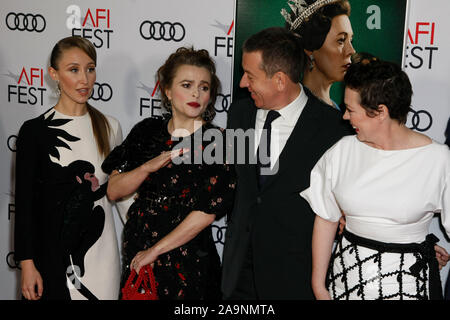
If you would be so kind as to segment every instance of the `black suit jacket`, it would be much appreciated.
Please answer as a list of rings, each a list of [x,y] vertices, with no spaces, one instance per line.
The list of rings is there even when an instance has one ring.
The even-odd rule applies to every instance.
[[[229,297],[236,285],[250,242],[252,246],[255,282],[257,294],[260,299],[313,299],[311,284],[311,245],[313,224],[315,216],[308,204],[298,193],[309,187],[310,172],[323,153],[343,136],[352,133],[350,125],[342,120],[342,113],[324,104],[308,92],[308,101],[297,122],[279,158],[279,168],[277,174],[268,177],[262,189],[258,189],[256,164],[236,164],[237,188],[233,212],[229,218],[223,255],[223,270],[222,289],[225,298]],[[257,109],[251,99],[236,101],[231,105],[228,117],[228,128],[235,129],[241,128],[245,130],[254,128]]]

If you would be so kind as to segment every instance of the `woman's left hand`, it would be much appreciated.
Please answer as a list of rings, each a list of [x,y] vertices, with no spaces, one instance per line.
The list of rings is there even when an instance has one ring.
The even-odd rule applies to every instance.
[[[154,266],[154,262],[158,257],[158,255],[152,247],[146,250],[138,252],[134,258],[132,260],[130,264],[130,268],[136,270],[137,274],[139,274],[140,269],[144,266],[150,264],[152,268]]]

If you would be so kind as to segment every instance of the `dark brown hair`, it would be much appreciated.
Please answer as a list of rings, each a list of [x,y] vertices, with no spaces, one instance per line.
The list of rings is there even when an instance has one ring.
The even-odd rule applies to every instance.
[[[262,30],[248,38],[244,43],[242,48],[243,52],[251,53],[252,52],[261,52],[262,62],[261,69],[265,72],[267,76],[271,77],[277,72],[281,71],[287,75],[295,83],[299,82],[304,68],[303,50],[300,44],[298,37],[292,32],[280,27],[271,27]]]
[[[358,92],[361,100],[360,104],[366,110],[366,114],[371,117],[375,116],[379,109],[379,105],[384,104],[388,108],[390,118],[394,119],[403,124],[406,123],[408,113],[410,108],[412,93],[412,87],[408,77],[405,72],[401,70],[400,66],[391,62],[382,61],[372,56],[366,55],[366,57],[355,63],[350,66],[344,78],[345,86]]]
[[[208,70],[211,76],[210,91],[210,101],[205,111],[202,115],[202,119],[207,122],[211,122],[214,118],[216,114],[216,111],[214,107],[219,89],[220,85],[220,81],[217,76],[215,64],[206,49],[195,50],[193,47],[188,48],[184,47],[180,47],[175,52],[171,54],[162,66],[157,70],[157,79],[159,83],[161,94],[162,102],[165,108],[171,113],[171,106],[168,98],[166,95],[165,91],[171,87],[176,73],[181,66],[185,65],[189,65],[204,68]]]
[[[58,63],[62,56],[65,50],[73,48],[78,48],[85,52],[94,62],[96,66],[97,62],[97,56],[95,48],[89,40],[79,37],[72,36],[64,38],[57,42],[51,53],[50,60],[50,65],[53,69],[58,70]],[[105,157],[110,153],[109,134],[111,129],[109,123],[104,115],[99,111],[88,103],[85,103],[91,119],[94,135],[99,152]]]

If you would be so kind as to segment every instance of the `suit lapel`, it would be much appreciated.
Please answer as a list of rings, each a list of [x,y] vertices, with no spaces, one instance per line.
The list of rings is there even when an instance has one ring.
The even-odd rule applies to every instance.
[[[307,148],[305,148],[312,140],[314,136],[318,133],[320,126],[319,120],[320,120],[319,114],[317,108],[311,103],[312,99],[309,98],[299,118],[280,155],[276,164],[278,167],[277,173],[268,177],[261,190],[262,192],[269,187],[275,181],[280,177],[282,173],[288,169],[295,169],[295,164],[298,163],[298,159]]]
[[[250,110],[247,117],[245,117],[244,126],[246,128],[242,128],[245,130],[250,129],[255,129],[256,115],[258,109],[254,106],[253,106]]]
[[[248,163],[246,160],[246,164],[236,164],[236,170],[241,173],[237,175],[243,179],[245,185],[250,188],[256,191],[258,190],[258,179],[256,170],[256,164]],[[239,129],[246,131],[249,129],[255,129],[256,114],[258,109],[254,105],[253,103],[249,102],[250,106],[242,116],[239,126]],[[246,147],[244,152],[249,152],[250,159],[253,157],[254,147],[253,143],[249,143]]]

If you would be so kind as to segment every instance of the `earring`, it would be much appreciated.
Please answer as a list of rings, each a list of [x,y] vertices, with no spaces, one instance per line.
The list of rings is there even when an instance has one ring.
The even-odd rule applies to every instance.
[[[309,71],[312,71],[314,67],[314,62],[315,60],[313,54],[310,54],[309,57],[310,63],[309,67]]]
[[[213,120],[214,116],[213,111],[208,108],[206,108],[202,115],[202,118],[203,120],[208,122]]]
[[[56,80],[56,86],[57,84],[55,91],[57,97],[59,97],[61,94],[59,82],[59,80]]]
[[[167,99],[166,103],[163,104],[165,105],[163,105],[168,114],[172,115],[172,107],[171,100],[169,99]]]

